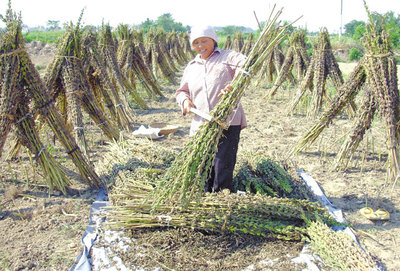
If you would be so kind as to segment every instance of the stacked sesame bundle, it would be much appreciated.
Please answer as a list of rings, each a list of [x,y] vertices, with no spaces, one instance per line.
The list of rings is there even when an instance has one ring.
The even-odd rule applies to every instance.
[[[354,100],[355,96],[359,93],[363,86],[367,84],[368,88],[363,92],[363,101],[354,125],[353,131],[349,134],[337,156],[335,164],[337,168],[345,168],[349,160],[345,158],[351,157],[354,152],[362,140],[365,133],[370,127],[374,116],[378,110],[386,125],[387,140],[388,144],[389,170],[389,175],[392,180],[396,180],[400,173],[400,168],[399,135],[398,124],[400,120],[399,111],[399,92],[397,82],[396,62],[389,44],[389,35],[385,30],[385,23],[383,18],[379,21],[374,22],[366,6],[370,21],[367,25],[367,30],[362,40],[367,52],[354,69],[349,78],[341,87],[329,107],[317,121],[302,138],[293,151],[295,153],[303,150],[312,143],[343,109],[347,105]],[[380,23],[379,28],[377,23]]]
[[[282,65],[278,75],[272,88],[268,92],[268,97],[273,97],[276,93],[279,88],[291,75],[293,68],[296,72],[296,80],[301,81],[306,73],[309,62],[309,58],[306,51],[306,34],[305,30],[297,30],[293,32],[289,38],[290,47],[288,49],[285,55],[284,61]]]
[[[324,100],[331,101],[326,91],[326,83],[328,78],[330,79],[334,87],[339,90],[344,81],[341,72],[333,54],[329,38],[329,34],[326,28],[323,28],[320,33],[316,44],[314,48],[314,52],[312,56],[306,73],[290,106],[290,111],[293,111],[305,93],[307,89],[310,89],[312,93],[312,109],[310,115],[316,116],[321,109]],[[354,101],[350,103],[349,111],[350,115],[354,115],[355,107]]]
[[[83,178],[92,186],[100,186],[100,179],[87,162],[80,149],[71,135],[71,131],[65,124],[60,114],[55,108],[52,94],[48,92],[24,47],[21,30],[22,25],[22,21],[13,13],[9,3],[9,8],[5,17],[1,17],[7,28],[5,32],[1,34],[0,51],[0,73],[1,77],[0,84],[0,94],[1,98],[0,107],[0,127],[1,131],[0,146],[0,155],[11,125],[16,125],[17,129],[18,140],[28,148],[42,168],[48,182],[50,189],[56,188],[64,193],[66,192],[65,188],[69,183],[61,168],[49,154],[46,149],[40,141],[33,117],[39,114],[52,130],[63,145],[79,170]],[[34,103],[34,107],[30,106],[31,99]]]
[[[83,33],[81,42],[82,54],[82,64],[92,91],[97,100],[100,105],[106,104],[105,105],[109,112],[111,117],[118,126],[122,129],[130,130],[131,128],[132,117],[130,115],[129,108],[130,110],[129,104],[125,96],[119,94],[113,83],[112,77],[106,66],[103,58],[99,52],[97,40],[98,36],[96,32],[89,28],[86,28]]]
[[[117,52],[117,60],[123,74],[134,86],[135,84],[135,80],[139,82],[146,90],[150,96],[156,95],[162,97],[163,95],[153,75],[144,62],[141,56],[140,51],[140,47],[136,46],[134,41],[134,37],[133,28],[132,30],[126,25],[122,24],[118,26],[118,30],[119,44]]]
[[[163,79],[167,80],[170,84],[176,84],[175,78],[178,70],[166,46],[166,38],[165,33],[161,30],[154,30],[147,32],[147,41],[146,45],[148,46],[147,50],[148,54],[148,59],[151,63],[153,71],[153,75],[158,79]]]
[[[117,58],[117,52],[118,46],[112,35],[111,26],[103,23],[99,35],[99,53],[103,56],[104,65],[106,66],[116,90],[127,98],[127,97],[131,97],[141,108],[148,108],[145,102],[136,90],[136,88],[132,81],[125,77],[118,63]]]
[[[67,107],[67,115],[73,125],[77,142],[81,149],[86,150],[87,148],[84,133],[84,128],[82,111],[82,107],[110,140],[118,140],[120,135],[119,129],[107,118],[96,100],[94,96],[83,67],[82,61],[81,34],[80,19],[76,25],[70,24],[67,28],[62,40],[58,45],[57,52],[53,60],[49,65],[46,71],[44,78],[47,88],[52,90],[53,99],[56,100],[58,98],[62,99],[60,103],[66,103]]]

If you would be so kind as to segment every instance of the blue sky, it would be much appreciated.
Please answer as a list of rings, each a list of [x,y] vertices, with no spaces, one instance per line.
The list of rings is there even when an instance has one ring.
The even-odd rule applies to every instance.
[[[184,25],[207,24],[215,26],[237,25],[256,29],[257,25],[253,12],[255,11],[260,21],[265,21],[274,4],[283,9],[281,20],[293,21],[301,16],[304,16],[294,25],[304,27],[311,31],[317,31],[322,27],[327,27],[330,33],[338,33],[341,22],[340,8],[343,1],[343,7],[342,26],[354,19],[367,21],[367,17],[362,0],[281,0],[274,1],[264,0],[247,0],[243,1],[227,0],[204,0],[200,1],[180,0],[114,0],[110,1],[92,0],[65,0],[61,1],[51,0],[12,0],[12,7],[15,12],[21,12],[23,23],[31,27],[40,25],[45,26],[48,20],[57,20],[61,23],[77,20],[82,9],[85,8],[83,20],[85,24],[100,25],[103,20],[113,26],[123,23],[132,25],[139,24],[148,18],[152,20],[165,13],[171,13],[176,22],[180,22]],[[400,0],[366,0],[370,10],[384,13],[391,10],[398,14],[400,10]],[[3,15],[8,5],[8,0],[0,0],[0,11]]]

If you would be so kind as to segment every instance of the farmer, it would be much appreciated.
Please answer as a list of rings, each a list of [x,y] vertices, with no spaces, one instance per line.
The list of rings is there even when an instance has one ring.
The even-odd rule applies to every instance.
[[[180,86],[176,93],[176,99],[181,108],[183,116],[190,113],[191,108],[195,108],[205,113],[209,113],[214,107],[222,96],[232,89],[229,85],[235,75],[236,70],[244,63],[246,58],[244,55],[231,50],[223,50],[217,47],[218,37],[212,27],[208,26],[201,26],[197,27],[193,27],[190,36],[191,48],[196,51],[197,55],[193,60],[189,62],[184,71]],[[224,189],[228,189],[233,192],[233,172],[236,161],[236,157],[240,135],[240,131],[247,126],[246,120],[242,106],[240,104],[227,119],[228,129],[224,131],[218,145],[218,149],[210,177],[205,187],[205,192],[217,192]],[[202,117],[194,114],[190,129],[190,136],[193,136],[197,131],[200,125],[205,121]]]

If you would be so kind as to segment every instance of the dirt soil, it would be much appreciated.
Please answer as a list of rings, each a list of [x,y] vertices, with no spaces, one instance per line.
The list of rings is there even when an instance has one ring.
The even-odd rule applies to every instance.
[[[389,270],[400,270],[400,183],[394,186],[386,180],[386,162],[387,156],[384,123],[377,117],[345,171],[333,170],[334,159],[353,123],[344,115],[334,121],[307,151],[288,157],[288,153],[315,121],[304,114],[304,105],[300,105],[296,113],[287,115],[286,109],[295,91],[280,89],[272,100],[267,101],[264,96],[267,87],[262,84],[247,89],[242,101],[247,117],[249,126],[242,131],[239,152],[261,152],[278,160],[284,160],[293,167],[306,171],[318,182],[333,205],[341,208],[363,248],[370,253]],[[53,145],[53,137],[45,128],[42,132],[42,141],[49,149],[51,153],[65,168],[73,183],[69,189],[67,195],[56,192],[50,193],[39,168],[33,166],[29,155],[22,147],[16,158],[8,157],[14,143],[13,132],[9,135],[0,162],[0,270],[68,270],[82,249],[81,237],[89,221],[89,210],[99,190],[90,188],[80,179],[66,153],[59,144]],[[179,149],[187,142],[191,117],[182,117],[173,97],[176,86],[163,84],[163,91],[166,97],[155,101],[148,101],[149,110],[133,109],[135,116],[135,128],[155,122],[164,122],[180,126],[178,132],[154,142],[163,146]],[[97,163],[107,149],[107,140],[101,134],[99,129],[87,118],[85,125],[93,164]],[[55,47],[45,44],[27,45],[27,47],[37,68],[43,67],[53,56]],[[384,208],[390,212],[390,220],[381,222],[373,222],[362,216],[358,211],[367,205],[373,209]],[[280,251],[282,257],[292,251],[300,251],[302,245],[284,242],[271,244],[271,251]],[[349,73],[355,65],[342,63],[340,67],[345,74]],[[294,270],[289,266],[275,266],[275,270]],[[221,259],[221,270],[239,270],[224,266]]]

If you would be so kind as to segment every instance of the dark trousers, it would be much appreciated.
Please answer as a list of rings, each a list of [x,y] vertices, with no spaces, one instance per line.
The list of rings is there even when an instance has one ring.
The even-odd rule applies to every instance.
[[[234,126],[230,126],[227,130],[224,130],[219,142],[218,148],[210,176],[205,186],[205,192],[216,192],[220,191],[224,189],[229,189],[232,193],[233,189],[233,171],[235,166],[240,135],[241,127],[239,124]]]

